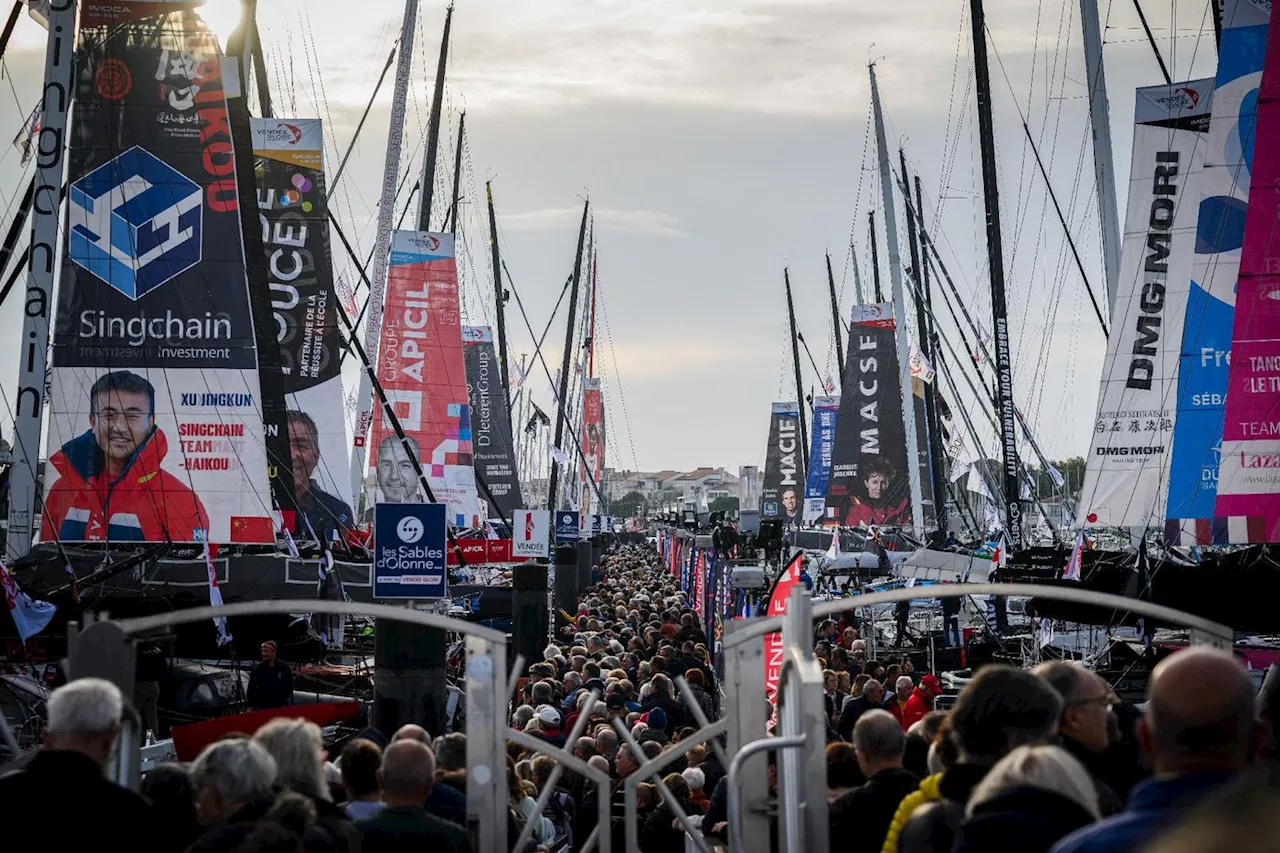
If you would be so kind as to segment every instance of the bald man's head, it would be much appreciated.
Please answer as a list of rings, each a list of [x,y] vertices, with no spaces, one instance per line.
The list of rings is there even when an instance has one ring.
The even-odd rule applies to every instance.
[[[1226,652],[1208,648],[1193,648],[1178,652],[1160,663],[1152,672],[1149,687],[1148,708],[1140,730],[1140,737],[1157,773],[1204,771],[1234,771],[1244,768],[1253,756],[1261,729],[1255,717],[1253,685],[1242,665]]]
[[[392,738],[392,742],[404,740],[410,740],[430,746],[431,741],[431,736],[423,727],[415,724],[407,724],[400,727],[395,733]]]
[[[388,806],[407,805],[422,805],[429,794],[434,781],[435,765],[434,755],[428,746],[413,739],[404,739],[391,743],[383,754],[378,776],[383,793],[383,797]]]

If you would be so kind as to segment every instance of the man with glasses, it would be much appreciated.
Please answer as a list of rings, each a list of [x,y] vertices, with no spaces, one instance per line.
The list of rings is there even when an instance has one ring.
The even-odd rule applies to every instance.
[[[1099,806],[1104,817],[1122,811],[1124,804],[1108,777],[1108,766],[1105,755],[1110,744],[1111,710],[1115,697],[1108,683],[1098,675],[1079,666],[1062,661],[1052,661],[1040,665],[1032,671],[1049,683],[1062,698],[1064,703],[1059,725],[1061,746],[1079,760],[1090,773],[1099,793]]]
[[[103,374],[89,390],[89,430],[64,444],[48,461],[58,478],[49,489],[45,501],[41,538],[47,541],[155,541],[195,542],[205,540],[209,525],[207,513],[197,494],[177,477],[160,467],[168,451],[167,436],[155,425],[155,389],[148,380],[127,370]]]

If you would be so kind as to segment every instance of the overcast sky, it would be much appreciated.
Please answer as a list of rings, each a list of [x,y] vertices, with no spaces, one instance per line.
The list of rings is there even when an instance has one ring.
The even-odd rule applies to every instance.
[[[845,317],[855,298],[848,241],[852,235],[868,279],[867,210],[883,219],[869,118],[868,60],[875,58],[895,167],[899,144],[924,183],[926,213],[969,310],[990,324],[967,0],[457,0],[446,99],[450,128],[441,142],[441,170],[449,173],[459,110],[468,112],[461,231],[462,268],[465,312],[472,323],[492,319],[483,182],[493,180],[503,252],[533,326],[540,332],[571,266],[582,201],[588,194],[594,206],[602,307],[597,368],[604,376],[612,467],[652,469],[762,464],[769,402],[795,399],[782,272],[789,266],[801,330],[823,375],[835,372],[823,252],[830,249]],[[1102,285],[1077,0],[988,0],[987,9],[1017,399],[1051,457],[1086,454],[1105,343],[1022,135],[1021,116],[1027,117],[1096,291]],[[262,0],[259,13],[277,116],[320,117],[328,121],[326,157],[332,175],[398,32],[403,5],[397,0]],[[1135,87],[1162,82],[1130,2],[1101,2],[1120,209],[1124,208]],[[45,32],[24,16],[8,50],[0,93],[0,212],[5,223],[26,179],[8,142],[38,98]],[[391,82],[387,79],[332,202],[342,224],[364,252],[369,248],[387,135]],[[1216,56],[1205,0],[1145,5],[1175,80],[1212,75]],[[445,2],[421,0],[403,168],[418,170]],[[12,296],[0,310],[0,390],[12,401],[21,303]],[[518,310],[507,312],[513,358],[534,350]],[[238,2],[211,0],[208,18],[224,35],[235,24]],[[547,363],[559,364],[564,313],[548,335]],[[552,411],[547,382],[540,371],[529,381],[542,408]],[[802,374],[806,389],[818,379],[802,349]],[[881,266],[888,291],[888,265],[881,231]],[[953,325],[937,304],[944,332]]]

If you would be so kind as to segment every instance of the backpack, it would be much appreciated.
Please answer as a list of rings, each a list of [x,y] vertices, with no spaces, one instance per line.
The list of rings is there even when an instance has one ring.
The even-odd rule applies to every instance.
[[[558,790],[553,793],[544,810],[544,816],[551,821],[555,829],[555,836],[558,838],[562,836],[566,837],[565,847],[572,847],[573,839],[573,826],[575,818],[575,809],[574,804],[566,792]]]

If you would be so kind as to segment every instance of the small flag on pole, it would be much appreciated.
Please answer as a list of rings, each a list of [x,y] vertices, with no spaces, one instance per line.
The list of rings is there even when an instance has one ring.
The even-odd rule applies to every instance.
[[[33,599],[26,593],[21,590],[4,563],[0,561],[0,588],[3,589],[9,612],[24,646],[28,639],[47,627],[56,611],[56,606],[50,603]]]
[[[214,555],[209,544],[206,540],[203,544],[203,555],[206,562],[208,577],[210,603],[211,607],[223,607],[223,600],[213,559]],[[227,645],[232,642],[232,636],[228,630],[226,617],[220,616],[213,619],[218,636],[218,646]]]
[[[1079,581],[1080,577],[1082,558],[1082,552],[1084,549],[1084,535],[1083,531],[1079,531],[1077,535],[1069,562],[1064,572],[1063,579]]]

